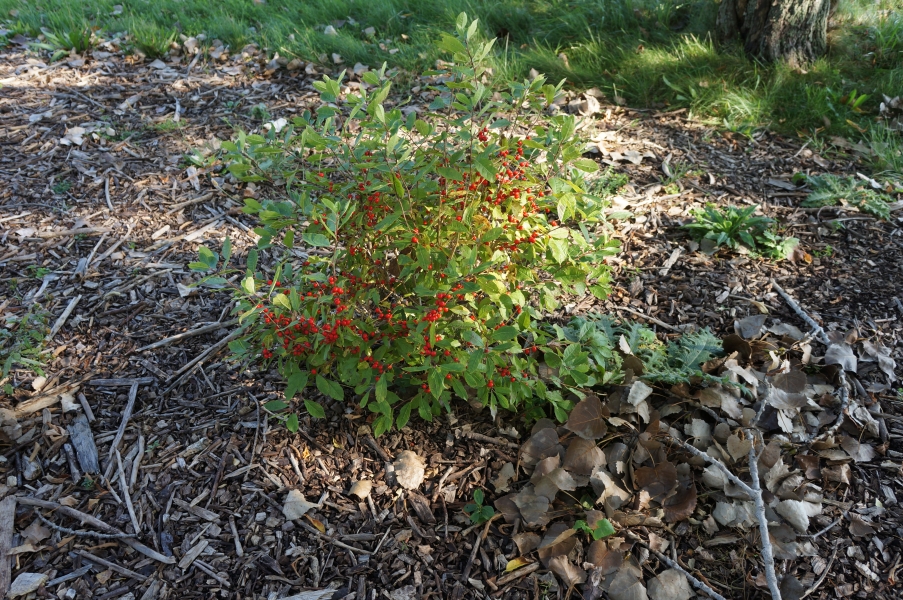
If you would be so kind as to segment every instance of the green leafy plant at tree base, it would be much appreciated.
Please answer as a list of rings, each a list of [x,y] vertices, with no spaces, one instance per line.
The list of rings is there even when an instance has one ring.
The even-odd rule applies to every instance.
[[[597,171],[597,163],[582,157],[585,146],[575,135],[575,120],[569,116],[544,118],[542,112],[561,91],[540,77],[498,89],[490,87],[483,62],[494,44],[477,40],[477,23],[460,15],[455,36],[444,34],[439,44],[454,60],[427,74],[438,94],[426,112],[385,107],[391,88],[384,69],[364,74],[360,93],[342,92],[342,77],[316,82],[324,105],[294,120],[277,134],[274,126],[264,135],[239,134],[234,143],[223,143],[223,162],[237,180],[278,182],[284,186],[284,199],[261,202],[247,199],[245,211],[260,218],[258,249],[251,250],[237,294],[243,337],[229,345],[236,356],[274,363],[287,382],[286,402],[270,408],[288,410],[293,397],[311,384],[324,396],[343,402],[351,390],[372,413],[374,434],[405,425],[413,412],[428,420],[450,408],[451,395],[491,408],[541,410],[550,400],[565,415],[571,404],[540,375],[540,363],[559,353],[563,363],[577,352],[546,344],[554,338],[543,324],[544,312],[556,310],[563,294],[604,298],[608,292],[608,268],[603,261],[619,247],[603,233],[603,198],[587,193],[583,173]],[[222,269],[204,280],[207,285],[226,286],[231,247],[222,256],[204,247],[192,268],[201,271]],[[590,376],[558,381],[570,392],[597,383]],[[308,397],[303,403],[312,417],[326,416],[322,407]],[[282,257],[263,273],[260,255]]]
[[[469,517],[472,523],[476,525],[484,523],[490,520],[495,514],[494,508],[488,505],[484,505],[484,492],[480,489],[475,489],[473,495],[474,502],[466,505],[463,510]]]
[[[742,208],[731,206],[720,208],[709,203],[705,208],[691,211],[695,221],[684,226],[696,240],[711,240],[716,247],[724,245],[735,250],[742,246],[753,252],[775,260],[789,259],[800,242],[797,238],[781,236],[774,228],[774,219],[754,215],[759,205]]]

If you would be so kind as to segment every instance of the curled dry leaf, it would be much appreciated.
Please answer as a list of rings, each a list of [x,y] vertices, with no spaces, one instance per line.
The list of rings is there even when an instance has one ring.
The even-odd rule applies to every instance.
[[[873,343],[868,340],[863,340],[863,348],[868,355],[876,359],[880,368],[888,378],[890,382],[894,382],[897,378],[895,373],[896,365],[889,349],[879,343]]]
[[[688,600],[693,594],[688,581],[685,575],[676,569],[668,569],[649,581],[648,586],[648,595],[651,600]]]
[[[529,468],[534,467],[542,459],[554,456],[560,456],[563,452],[564,448],[559,442],[559,438],[556,429],[552,428],[544,428],[535,432],[527,441],[522,448],[521,453],[521,460],[523,464]]]
[[[577,483],[571,475],[559,466],[560,458],[557,456],[544,459],[538,463],[530,482],[534,485],[535,493],[545,496],[552,502],[559,490],[563,490],[572,491],[577,489]]]
[[[423,481],[425,472],[425,465],[422,458],[413,452],[406,450],[401,452],[393,463],[396,481],[401,487],[411,490],[418,488]]]
[[[538,548],[538,556],[545,567],[549,568],[551,560],[556,557],[565,556],[570,553],[576,545],[578,539],[574,536],[576,532],[572,527],[560,522],[554,524],[548,528]]]
[[[359,480],[354,483],[349,490],[349,494],[356,496],[362,500],[369,496],[373,486],[372,481],[366,480]]]
[[[727,444],[728,453],[729,453],[735,462],[740,460],[748,456],[748,453],[751,447],[751,443],[749,439],[745,439],[741,440],[736,434],[733,434],[728,437]]]
[[[601,449],[599,449],[595,442],[587,439],[577,438],[572,441],[568,447],[564,459],[563,468],[577,475],[589,476],[597,469],[605,464],[605,456]]]
[[[531,526],[542,526],[548,523],[550,519],[548,514],[549,506],[549,499],[545,496],[536,494],[532,485],[527,485],[519,493],[514,496],[513,501],[517,507],[526,525]]]
[[[493,481],[493,485],[497,493],[508,492],[510,482],[514,477],[516,473],[513,464],[507,461],[501,468]]]
[[[598,497],[596,503],[600,503],[613,509],[618,509],[631,498],[632,494],[623,488],[619,483],[617,479],[604,469],[600,468],[595,471],[590,478],[590,482],[594,490]]]
[[[767,316],[762,314],[754,315],[735,321],[734,325],[735,329],[740,336],[746,340],[756,339],[762,334]]]
[[[575,565],[564,556],[557,556],[549,561],[549,569],[553,572],[560,578],[569,589],[585,582],[587,577],[587,573]]]
[[[650,412],[648,404],[646,400],[652,393],[653,389],[641,380],[637,380],[633,384],[630,389],[627,400],[629,404],[633,406],[644,422],[650,422]]]
[[[646,589],[639,575],[642,573],[630,563],[624,563],[621,568],[614,576],[608,590],[608,595],[611,600],[645,600],[648,598]]]
[[[840,443],[842,448],[857,462],[866,462],[870,461],[874,458],[876,453],[874,448],[871,444],[863,443],[849,436],[842,436]]]
[[[781,500],[776,507],[775,511],[800,533],[805,533],[808,529],[810,517],[815,516],[821,513],[821,506],[817,504],[809,502],[793,500]]]
[[[509,561],[508,562],[505,569],[505,573],[508,573],[527,565],[532,563],[530,560],[522,556],[521,557],[517,557]]]
[[[541,541],[541,539],[538,534],[530,532],[523,532],[512,536],[512,539],[517,546],[518,550],[521,555],[527,555],[538,547]]]
[[[603,576],[613,573],[619,570],[623,564],[624,554],[622,551],[611,548],[606,540],[595,540],[588,548],[586,554],[586,562],[592,565],[599,574]]]
[[[318,504],[308,502],[300,491],[294,489],[289,491],[283,507],[283,513],[288,521],[301,518],[310,510],[318,507]]]
[[[693,514],[697,504],[697,491],[694,483],[690,481],[685,484],[680,485],[676,493],[665,499],[663,506],[665,514],[665,520],[672,523],[687,519]]]
[[[594,394],[588,394],[586,398],[578,403],[573,409],[564,427],[586,440],[594,440],[602,438],[607,433],[607,426],[604,419],[609,416],[598,397]]]
[[[648,493],[652,499],[659,501],[670,494],[673,489],[677,486],[677,471],[675,465],[669,461],[662,461],[654,467],[641,467],[634,472],[634,483],[638,489],[642,489]]]
[[[841,366],[845,371],[856,372],[858,362],[851,346],[844,342],[839,343],[833,343],[829,345],[824,358],[825,365],[831,365],[836,364]]]
[[[850,514],[850,533],[854,536],[859,537],[863,537],[871,535],[875,533],[876,529],[874,525],[866,521],[856,514]]]

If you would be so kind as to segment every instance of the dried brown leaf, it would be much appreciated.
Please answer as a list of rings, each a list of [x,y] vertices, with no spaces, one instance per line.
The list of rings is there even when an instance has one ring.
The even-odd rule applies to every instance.
[[[404,449],[396,458],[393,464],[396,481],[402,487],[410,490],[417,489],[423,481],[425,472],[425,464],[422,458],[413,452]]]
[[[572,410],[565,427],[582,438],[588,440],[594,440],[602,438],[608,432],[605,418],[609,416],[598,397],[594,394],[588,394],[586,398],[580,401]]]
[[[559,556],[552,559],[549,564],[549,569],[561,579],[568,589],[570,589],[585,582],[587,577],[587,573],[575,565],[564,556]]]
[[[651,600],[689,600],[693,595],[688,581],[685,575],[676,569],[668,569],[649,581],[648,586],[648,595]]]
[[[527,441],[523,446],[521,450],[521,460],[524,465],[528,467],[533,467],[542,459],[554,456],[559,456],[563,451],[563,447],[559,442],[559,438],[556,429],[552,428],[544,428],[535,432]]]
[[[577,475],[589,476],[598,468],[605,464],[605,456],[601,449],[599,449],[595,442],[587,439],[579,438],[574,438],[568,446],[564,459],[563,468]]]
[[[536,494],[532,485],[527,485],[519,493],[514,496],[513,500],[519,511],[526,525],[531,526],[543,526],[549,522],[550,516],[547,514],[549,509],[549,499],[545,496]]]
[[[876,452],[873,445],[860,442],[856,439],[849,436],[842,436],[840,442],[842,448],[857,462],[867,462],[872,460],[875,456]]]
[[[530,532],[523,532],[512,536],[512,539],[518,548],[519,554],[523,555],[527,555],[538,547],[541,541],[540,535]]]
[[[637,488],[644,490],[649,494],[651,498],[659,501],[671,493],[671,492],[677,485],[677,471],[675,465],[669,461],[662,461],[654,467],[641,467],[634,472],[634,483]]]
[[[561,556],[566,556],[576,546],[577,540],[575,536],[576,531],[564,523],[558,522],[549,527],[544,536],[538,548],[537,553],[541,561],[546,568],[549,568],[551,559]]]
[[[665,499],[663,506],[665,514],[665,520],[672,523],[687,519],[693,514],[697,504],[697,491],[694,483],[690,481],[685,484],[680,485],[676,493]]]
[[[762,314],[754,315],[735,321],[734,326],[737,333],[746,340],[755,339],[761,337],[767,316]]]

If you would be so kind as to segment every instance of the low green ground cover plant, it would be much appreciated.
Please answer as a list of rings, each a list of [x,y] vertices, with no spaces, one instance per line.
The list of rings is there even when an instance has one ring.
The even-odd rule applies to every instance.
[[[708,240],[713,243],[714,247],[725,246],[735,250],[744,247],[748,250],[770,259],[779,260],[789,259],[800,241],[796,238],[782,236],[776,231],[774,219],[755,215],[758,205],[742,208],[731,206],[719,207],[709,203],[704,208],[691,211],[694,221],[684,226],[697,241]]]
[[[42,357],[45,339],[49,331],[49,315],[36,304],[32,304],[30,308],[24,311],[19,315],[7,318],[0,326],[0,383],[5,394],[11,394],[14,387],[9,381],[13,369],[24,369],[44,376],[44,361]]]
[[[846,202],[864,212],[883,219],[890,219],[890,209],[889,205],[894,199],[888,194],[880,190],[873,189],[867,182],[853,177],[828,174],[816,176],[801,175],[795,179],[799,182],[803,182],[813,190],[801,204],[806,207],[834,206]]]

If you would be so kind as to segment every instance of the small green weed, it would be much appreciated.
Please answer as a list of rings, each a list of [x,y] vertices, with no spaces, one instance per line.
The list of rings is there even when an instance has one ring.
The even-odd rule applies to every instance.
[[[183,123],[174,121],[171,117],[165,119],[162,121],[150,124],[148,127],[156,131],[165,133],[179,130],[183,127]]]
[[[7,381],[12,370],[18,367],[23,367],[31,370],[39,375],[43,375],[43,361],[41,357],[45,338],[49,330],[48,325],[50,315],[42,310],[37,304],[33,304],[25,313],[20,316],[7,317],[6,322],[0,326],[0,379],[4,383],[3,391],[10,395],[13,391],[13,387]]]
[[[90,27],[80,27],[73,25],[72,26],[55,32],[45,28],[41,30],[45,41],[32,44],[36,48],[52,51],[52,60],[58,60],[71,52],[82,54],[97,44]]]
[[[691,211],[695,221],[684,226],[697,241],[710,240],[717,247],[724,245],[736,250],[742,245],[751,251],[771,259],[780,260],[789,258],[798,244],[798,239],[779,236],[774,227],[774,221],[768,217],[753,216],[759,205],[743,208],[728,206],[722,209],[710,204],[704,208]]]
[[[604,518],[598,520],[593,526],[589,526],[587,522],[583,520],[576,521],[573,527],[574,530],[588,534],[593,540],[599,540],[612,535],[615,533],[615,529],[609,520]]]
[[[835,206],[845,201],[867,213],[883,219],[889,219],[890,213],[888,202],[892,201],[891,197],[868,186],[866,182],[850,177],[842,177],[831,174],[816,176],[811,176],[800,174],[794,179],[805,183],[813,190],[801,205],[808,207]]]
[[[65,193],[69,191],[72,186],[72,182],[68,180],[63,180],[58,182],[51,188],[54,194],[60,195]]]
[[[129,29],[130,35],[130,42],[133,48],[149,59],[155,59],[164,56],[169,50],[172,44],[177,38],[178,32],[168,27],[163,27],[145,20],[136,19],[131,21]]]
[[[494,509],[490,506],[484,504],[484,492],[480,489],[475,489],[473,495],[474,502],[466,505],[463,510],[469,517],[473,524],[478,525],[489,521],[495,514]]]
[[[814,257],[825,258],[833,256],[835,250],[831,245],[827,245],[824,249],[812,251],[812,254]]]
[[[261,103],[251,107],[250,113],[250,117],[253,119],[266,122],[271,120],[271,115],[267,108],[265,104]]]
[[[29,265],[26,269],[31,275],[33,277],[37,279],[41,279],[52,271],[48,268],[37,265]]]

